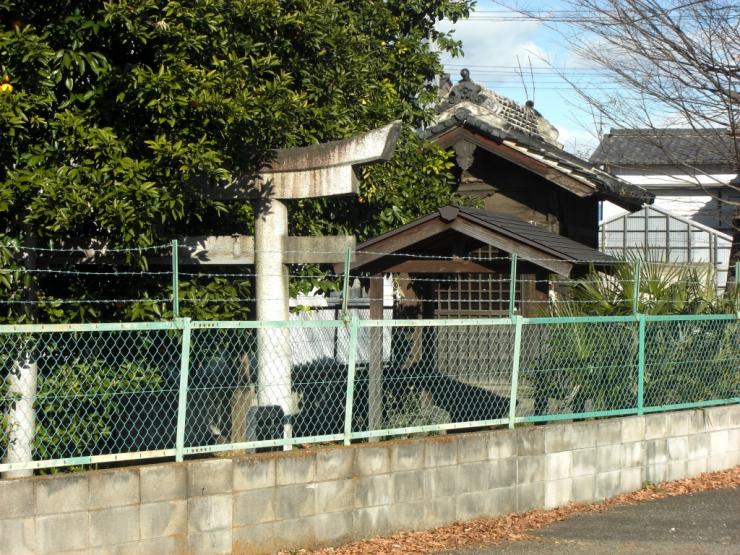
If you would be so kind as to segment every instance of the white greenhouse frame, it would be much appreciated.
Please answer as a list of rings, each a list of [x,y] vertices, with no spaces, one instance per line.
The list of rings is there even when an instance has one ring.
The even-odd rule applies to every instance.
[[[673,264],[710,264],[714,267],[717,287],[725,288],[728,274],[732,237],[715,229],[654,206],[645,205],[641,210],[613,217],[600,223],[599,230],[600,251],[623,259],[630,254],[646,253],[653,259]]]

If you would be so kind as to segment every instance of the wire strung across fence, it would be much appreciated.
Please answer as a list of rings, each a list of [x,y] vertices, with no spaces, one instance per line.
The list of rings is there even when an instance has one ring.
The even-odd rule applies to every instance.
[[[625,316],[440,320],[314,320],[279,322],[218,322],[181,320],[153,323],[90,324],[0,326],[0,395],[0,471],[36,469],[161,457],[181,458],[192,454],[380,437],[498,425],[630,414],[740,402],[740,327],[737,314],[656,316],[639,314]]]

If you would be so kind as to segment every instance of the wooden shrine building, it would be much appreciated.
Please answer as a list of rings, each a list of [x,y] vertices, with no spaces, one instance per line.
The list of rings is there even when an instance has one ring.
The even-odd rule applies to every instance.
[[[604,268],[614,264],[615,259],[590,247],[509,215],[475,208],[444,206],[431,214],[358,245],[351,272],[370,275],[370,295],[371,318],[382,318],[383,291],[382,274],[391,273],[409,277],[403,282],[403,297],[411,301],[397,306],[397,316],[430,318],[503,316],[507,313],[509,304],[511,254],[517,255],[517,286],[514,306],[518,314],[533,316],[547,306],[551,275],[572,278],[583,274],[591,267]],[[413,303],[414,297],[424,301]]]

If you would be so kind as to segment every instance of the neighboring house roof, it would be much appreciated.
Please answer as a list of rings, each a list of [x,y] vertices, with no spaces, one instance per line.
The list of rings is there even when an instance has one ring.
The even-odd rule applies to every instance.
[[[614,166],[658,166],[679,164],[725,166],[734,168],[736,160],[732,138],[725,129],[694,129],[664,128],[662,129],[613,129],[607,134],[603,136],[599,145],[590,158],[592,163]]]
[[[608,265],[614,263],[616,259],[587,246],[510,215],[473,208],[453,206],[444,206],[433,213],[367,241],[357,246],[355,260],[351,267],[364,271],[380,272],[388,270],[401,261],[400,256],[405,253],[413,253],[416,247],[423,246],[426,254],[431,247],[437,256],[452,256],[453,252],[445,253],[436,251],[445,248],[442,241],[432,240],[455,232],[508,253],[515,253],[521,259],[563,275],[569,275],[573,267],[594,264]],[[462,266],[466,261],[456,261]]]
[[[448,95],[437,107],[439,115],[435,123],[423,131],[423,137],[447,146],[445,139],[458,129],[468,130],[492,142],[478,145],[582,196],[599,195],[631,210],[637,210],[644,204],[651,204],[655,196],[640,187],[629,183],[600,169],[593,164],[565,151],[557,141],[558,131],[536,111],[532,103],[522,106],[480,85],[469,80],[469,73],[463,73],[463,79],[451,89]]]

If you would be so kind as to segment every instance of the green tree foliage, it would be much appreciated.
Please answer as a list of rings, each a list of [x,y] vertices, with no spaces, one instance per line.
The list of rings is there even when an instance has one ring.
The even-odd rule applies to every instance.
[[[214,201],[202,194],[201,182],[228,184],[237,175],[254,175],[275,148],[305,145],[349,136],[400,118],[413,128],[428,120],[435,92],[430,80],[441,70],[438,51],[457,53],[460,44],[434,28],[436,20],[466,17],[472,1],[418,0],[391,2],[375,0],[106,0],[0,0],[0,75],[9,75],[13,91],[0,91],[0,240],[15,246],[32,234],[42,246],[57,246],[81,237],[93,237],[110,246],[142,247],[163,243],[174,234],[249,233],[253,222],[250,203]],[[448,155],[406,131],[392,163],[365,169],[365,183],[359,199],[299,201],[290,206],[292,231],[302,233],[355,232],[361,239],[411,219],[452,198]],[[50,320],[109,318],[155,318],[167,315],[164,303],[127,304],[123,307],[55,304],[55,298],[164,297],[166,280],[136,283],[131,279],[97,281],[55,277],[38,281],[38,296],[47,300],[43,316]],[[245,317],[244,307],[208,303],[208,286],[221,297],[243,297],[249,286],[224,279],[182,285],[205,299],[193,316]],[[28,284],[26,275],[0,275],[3,299],[11,299]],[[6,269],[24,265],[18,251],[5,248]],[[26,312],[3,308],[3,320],[22,321]],[[132,255],[129,264],[144,263]]]

